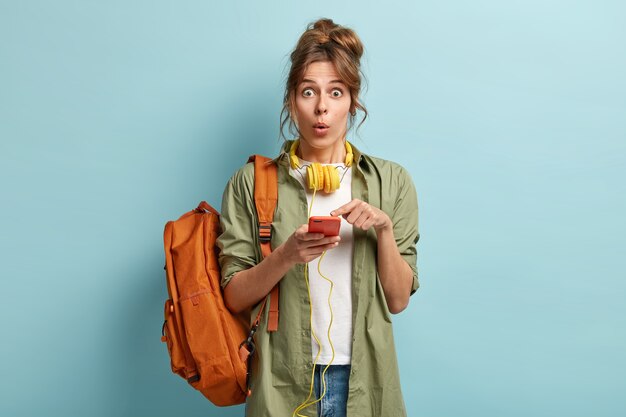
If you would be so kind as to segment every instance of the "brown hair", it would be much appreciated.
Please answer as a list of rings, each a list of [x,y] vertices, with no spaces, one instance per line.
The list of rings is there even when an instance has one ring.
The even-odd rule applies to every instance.
[[[360,59],[363,54],[364,48],[358,36],[352,29],[336,24],[330,19],[322,18],[308,25],[307,29],[301,36],[295,48],[290,55],[291,65],[286,83],[282,110],[280,116],[280,136],[286,139],[283,133],[284,126],[289,121],[289,134],[298,135],[298,131],[290,114],[295,107],[295,99],[296,89],[302,79],[309,64],[320,61],[329,61],[333,63],[339,76],[349,89],[351,97],[351,101],[348,131],[353,127],[357,109],[361,109],[364,113],[363,118],[357,127],[357,130],[367,117],[368,113],[366,108],[358,99],[361,88],[361,76],[365,77],[360,68]]]

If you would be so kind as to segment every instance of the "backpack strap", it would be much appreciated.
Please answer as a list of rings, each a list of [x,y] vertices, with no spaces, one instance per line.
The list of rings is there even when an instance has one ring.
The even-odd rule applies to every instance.
[[[270,245],[271,239],[271,227],[278,198],[277,168],[274,162],[269,158],[256,154],[249,157],[248,162],[254,162],[255,166],[255,179],[254,198],[259,222],[258,227],[262,256],[264,258],[270,254],[272,250]],[[278,327],[279,303],[279,284],[275,285],[270,294],[270,306],[267,331],[272,332],[277,331]],[[254,324],[257,326],[267,298],[265,299]]]

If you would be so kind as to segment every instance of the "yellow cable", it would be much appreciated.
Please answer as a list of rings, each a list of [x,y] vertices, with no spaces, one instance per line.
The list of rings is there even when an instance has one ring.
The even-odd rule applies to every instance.
[[[335,354],[334,346],[331,339],[330,332],[333,321],[333,315],[331,301],[331,296],[334,285],[333,281],[329,279],[321,273],[320,267],[322,258],[323,258],[327,250],[324,250],[318,261],[318,272],[324,279],[328,281],[331,285],[328,298],[328,303],[330,310],[331,318],[329,324],[327,333],[332,352],[331,360],[324,369],[322,374],[323,392],[319,399],[313,401],[309,401],[312,395],[314,384],[315,366],[320,355],[322,346],[313,329],[311,295],[308,277],[308,263],[306,263],[304,273],[308,291],[310,311],[310,318],[311,332],[318,346],[318,352],[314,361],[312,369],[310,390],[307,399],[295,409],[291,417],[308,417],[298,413],[303,409],[315,404],[324,398],[326,391],[325,373],[334,360]],[[316,191],[314,187],[311,205],[309,209],[308,216],[310,218],[314,198]]]

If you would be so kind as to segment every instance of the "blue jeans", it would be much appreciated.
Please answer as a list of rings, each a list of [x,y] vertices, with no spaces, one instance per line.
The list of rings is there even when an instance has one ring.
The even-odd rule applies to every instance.
[[[351,365],[330,365],[326,371],[324,378],[326,385],[326,392],[321,401],[317,403],[318,417],[345,417],[346,413],[350,373]],[[315,372],[314,387],[316,399],[319,399],[324,389],[321,379],[324,368],[328,365],[316,365]]]

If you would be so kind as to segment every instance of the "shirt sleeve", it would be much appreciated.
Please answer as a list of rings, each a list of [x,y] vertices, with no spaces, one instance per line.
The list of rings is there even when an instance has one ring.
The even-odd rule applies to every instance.
[[[259,258],[256,227],[256,217],[253,198],[253,185],[246,183],[244,171],[250,167],[244,167],[233,175],[228,182],[223,193],[220,218],[221,233],[216,240],[216,244],[219,249],[218,259],[221,272],[221,287],[225,288],[232,278],[234,274],[242,270],[250,268],[256,265]]]
[[[398,190],[393,212],[393,228],[395,239],[401,255],[411,268],[413,272],[413,281],[410,295],[413,295],[419,287],[417,264],[417,254],[416,245],[420,236],[418,226],[418,207],[416,190],[413,182],[408,172],[405,168],[400,168]]]

